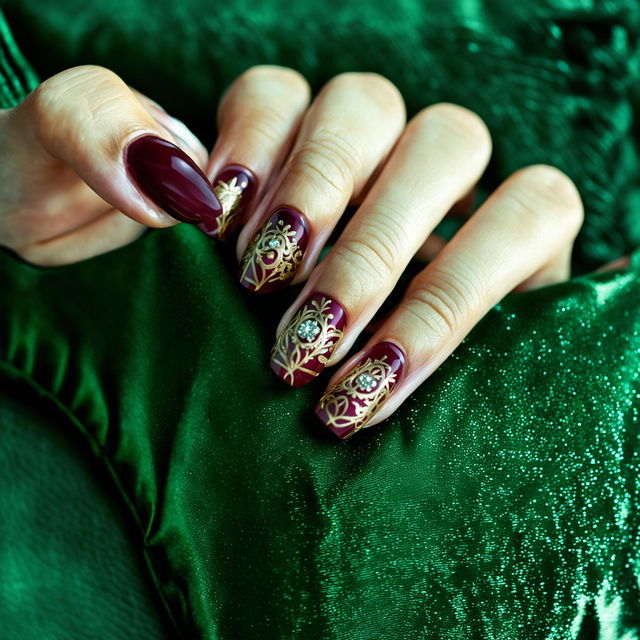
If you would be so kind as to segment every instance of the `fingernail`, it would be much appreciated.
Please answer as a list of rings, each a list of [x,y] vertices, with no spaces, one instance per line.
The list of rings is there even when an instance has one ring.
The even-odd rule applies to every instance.
[[[222,206],[222,211],[217,217],[198,226],[206,235],[223,240],[232,233],[246,208],[251,201],[255,192],[256,182],[254,175],[249,169],[240,165],[228,165],[218,174],[213,183],[215,193]]]
[[[216,218],[223,210],[210,182],[189,156],[174,144],[154,135],[144,135],[131,142],[125,150],[125,162],[127,169],[140,189],[155,203],[174,218],[183,222],[202,223]]]
[[[389,342],[380,342],[371,348],[355,366],[320,399],[315,411],[317,417],[336,435],[342,439],[346,439],[365,425],[389,398],[402,377],[406,358],[404,352],[396,344]]]
[[[271,355],[271,368],[281,379],[293,387],[298,388],[308,383],[321,372],[343,334],[343,329],[347,321],[345,309],[339,302],[322,293],[314,293],[304,302],[274,345]]]
[[[257,233],[247,248],[242,258],[240,280],[241,284],[251,291],[263,293],[284,289],[294,276],[301,262],[308,243],[309,227],[306,218],[299,212],[289,207],[279,207]]]

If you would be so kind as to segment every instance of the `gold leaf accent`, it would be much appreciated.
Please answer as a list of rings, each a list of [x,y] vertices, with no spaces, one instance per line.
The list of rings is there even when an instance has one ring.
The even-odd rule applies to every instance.
[[[390,396],[397,378],[397,373],[393,371],[385,355],[375,360],[368,358],[363,361],[341,380],[320,399],[319,404],[325,414],[324,421],[326,425],[342,429],[354,426],[354,432],[366,423],[380,408]],[[367,392],[359,388],[357,380],[362,374],[368,374],[376,380],[377,384],[372,391]]]
[[[271,355],[272,361],[284,370],[283,378],[290,384],[294,383],[296,373],[301,372],[315,377],[320,373],[304,366],[317,358],[322,364],[326,364],[330,353],[343,335],[342,331],[330,323],[334,316],[327,312],[333,301],[329,298],[324,297],[320,300],[312,300],[310,305],[306,305],[298,311],[274,345]],[[318,335],[312,341],[303,341],[298,335],[298,328],[307,321],[315,322],[319,327]]]
[[[237,176],[234,176],[230,181],[226,182],[219,180],[214,188],[214,191],[222,206],[222,213],[216,218],[218,237],[222,239],[230,228],[231,224],[235,219],[239,211],[239,206],[242,198],[243,190],[237,184]]]
[[[241,280],[253,286],[255,290],[262,288],[265,284],[280,280],[288,280],[293,276],[302,259],[303,252],[298,245],[296,237],[296,231],[291,224],[285,224],[284,220],[278,219],[274,227],[269,220],[255,236],[244,255],[242,266]]]

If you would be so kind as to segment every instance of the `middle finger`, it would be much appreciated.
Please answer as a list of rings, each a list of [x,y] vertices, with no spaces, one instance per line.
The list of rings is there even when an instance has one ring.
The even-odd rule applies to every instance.
[[[372,73],[345,73],[334,78],[325,86],[305,116],[297,141],[279,176],[238,238],[238,254],[241,258],[241,283],[251,291],[264,293],[284,288],[295,278],[300,281],[310,272],[326,240],[350,201],[357,198],[374,172],[387,156],[401,132],[405,121],[404,103],[397,89],[386,79]]]
[[[487,128],[479,117],[465,108],[449,104],[436,104],[422,111],[409,123],[378,179],[332,249],[310,277],[298,298],[282,319],[270,366],[288,384],[298,388],[315,377],[329,361],[335,362],[346,352],[389,294],[412,257],[438,223],[458,200],[473,187],[486,167],[491,151],[491,140]]]

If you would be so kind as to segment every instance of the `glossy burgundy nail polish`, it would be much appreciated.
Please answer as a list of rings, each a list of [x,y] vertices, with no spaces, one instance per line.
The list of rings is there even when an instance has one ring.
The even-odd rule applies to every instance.
[[[208,179],[188,155],[172,143],[154,135],[144,135],[132,141],[125,150],[125,164],[128,171],[141,190],[152,200],[174,218],[182,222],[199,223],[214,220],[222,211],[222,207]]]
[[[406,357],[401,348],[390,342],[380,342],[372,347],[348,373],[323,395],[317,406],[315,413],[322,423],[342,439],[346,439],[366,424],[388,399],[402,378]]]
[[[345,310],[339,302],[325,294],[317,292],[311,295],[298,310],[276,342],[271,353],[271,368],[279,377],[294,388],[298,388],[308,383],[322,371],[342,336],[347,319]]]
[[[256,180],[252,172],[244,166],[238,165],[228,165],[217,175],[213,182],[214,191],[222,206],[222,210],[218,216],[198,225],[199,229],[209,236],[223,240],[229,237],[234,231],[244,212],[251,202],[256,190]]]
[[[298,211],[289,207],[278,207],[256,234],[243,255],[240,274],[240,281],[243,286],[252,291],[263,293],[280,290],[286,287],[295,274],[303,258],[309,240],[309,226],[305,217]]]

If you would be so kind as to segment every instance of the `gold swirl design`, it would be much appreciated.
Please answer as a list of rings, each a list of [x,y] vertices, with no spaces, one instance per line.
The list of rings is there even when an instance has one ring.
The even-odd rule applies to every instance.
[[[375,360],[368,358],[363,361],[341,380],[320,399],[319,404],[325,415],[323,419],[326,425],[342,429],[354,426],[353,433],[366,423],[380,408],[390,396],[397,378],[397,373],[393,371],[385,355]],[[368,392],[363,389],[358,383],[358,378],[363,375],[372,377],[376,382],[375,387]]]
[[[284,220],[279,219],[274,226],[269,220],[256,235],[244,255],[240,280],[253,286],[254,290],[258,290],[268,283],[280,280],[287,280],[292,278],[304,255],[297,242],[296,231],[290,224],[285,224]]]
[[[234,176],[230,181],[226,182],[219,180],[214,188],[214,191],[220,202],[222,207],[222,211],[216,219],[218,237],[222,239],[230,228],[231,224],[237,216],[243,192],[243,189],[237,185],[237,176]]]
[[[325,365],[331,352],[343,335],[343,331],[330,324],[334,314],[327,312],[333,301],[329,298],[324,297],[320,300],[312,300],[310,305],[305,305],[294,317],[274,345],[271,355],[272,361],[284,370],[283,379],[290,384],[294,383],[296,373],[303,373],[316,377],[319,372],[306,367],[308,363],[317,359],[321,364]],[[319,329],[316,337],[309,341],[302,340],[297,333],[301,325],[307,322],[316,323]]]

